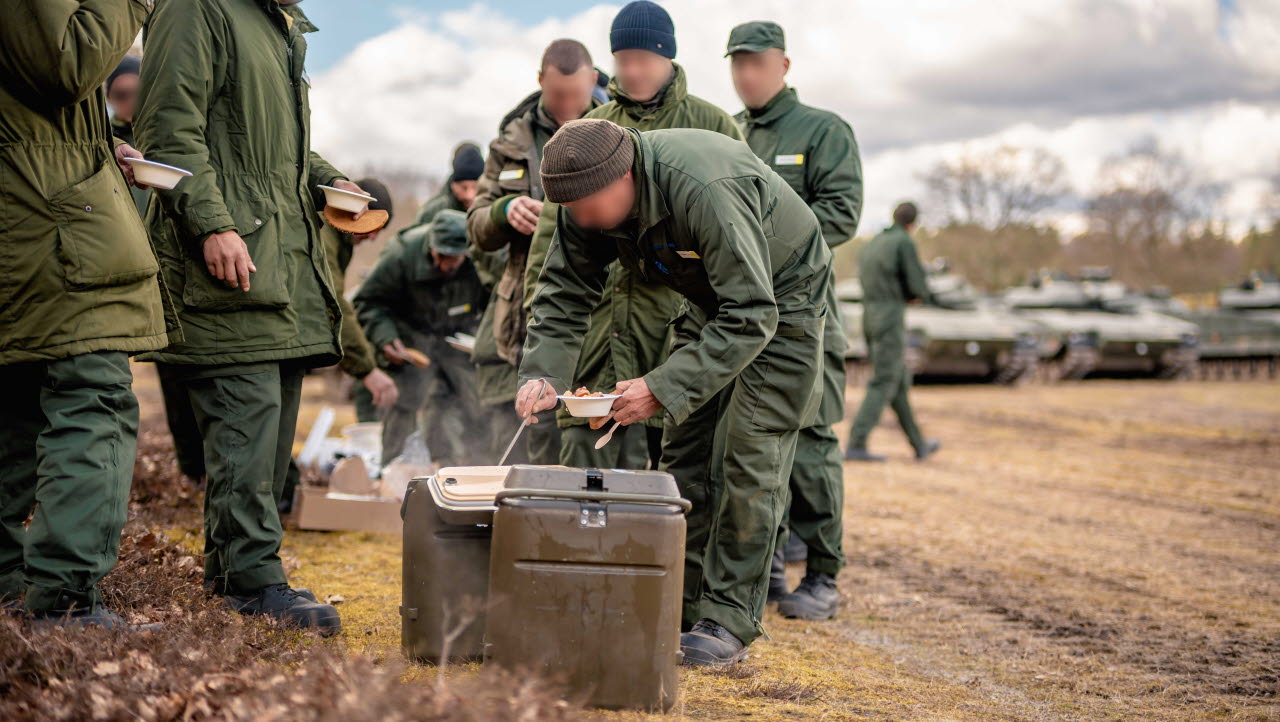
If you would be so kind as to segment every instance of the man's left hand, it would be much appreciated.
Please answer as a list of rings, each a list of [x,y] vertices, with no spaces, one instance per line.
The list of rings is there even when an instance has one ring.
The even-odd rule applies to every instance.
[[[364,195],[370,195],[359,187],[356,183],[343,179],[334,180],[332,187],[343,190]],[[354,219],[358,219],[363,215],[365,211],[354,214]],[[384,201],[387,199],[378,199]]]
[[[114,150],[116,160],[128,183],[142,189],[146,189],[150,187],[139,183],[135,179],[132,164],[125,162],[124,158],[143,158],[143,154],[127,143],[121,143],[116,145]]]
[[[634,379],[618,381],[615,392],[621,394],[621,398],[615,400],[612,408],[614,420],[625,426],[646,420],[662,410],[662,405],[650,391],[643,377]]]

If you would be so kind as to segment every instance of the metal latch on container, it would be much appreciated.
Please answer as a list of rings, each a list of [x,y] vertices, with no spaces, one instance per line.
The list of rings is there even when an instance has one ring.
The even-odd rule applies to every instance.
[[[579,526],[585,528],[592,527],[607,527],[607,511],[605,504],[584,503],[580,505]]]
[[[418,608],[407,608],[403,606],[399,606],[399,612],[401,616],[409,620],[416,620],[418,617]]]
[[[605,491],[603,482],[604,478],[603,472],[598,469],[586,469],[586,485],[585,490],[595,492]]]

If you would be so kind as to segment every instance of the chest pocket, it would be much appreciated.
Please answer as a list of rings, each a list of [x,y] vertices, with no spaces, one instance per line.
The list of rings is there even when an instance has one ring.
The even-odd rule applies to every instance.
[[[782,179],[803,199],[808,200],[805,181],[807,164],[810,160],[807,154],[803,152],[789,153],[778,152],[773,156],[771,165]]]
[[[512,193],[523,194],[529,194],[530,183],[529,172],[523,164],[508,162],[498,174],[498,184],[504,195]]]

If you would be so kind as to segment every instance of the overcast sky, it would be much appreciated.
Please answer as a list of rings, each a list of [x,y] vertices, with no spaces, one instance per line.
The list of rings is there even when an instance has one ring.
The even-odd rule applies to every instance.
[[[1208,181],[1226,184],[1221,210],[1237,231],[1264,219],[1264,195],[1280,164],[1280,0],[684,0],[662,2],[675,19],[679,61],[690,74],[689,90],[734,113],[741,107],[732,90],[723,50],[730,28],[749,19],[774,19],[784,27],[793,64],[790,80],[808,104],[837,111],[853,126],[862,148],[868,202],[860,232],[872,232],[885,223],[894,202],[923,195],[919,174],[941,159],[1002,144],[1042,146],[1062,156],[1077,194],[1090,191],[1102,161],[1150,138],[1184,154]],[[369,167],[413,167],[440,176],[451,148],[462,139],[488,144],[502,115],[536,85],[537,60],[546,44],[559,36],[584,41],[600,66],[610,72],[608,25],[622,3],[598,4],[565,0],[473,3],[454,0],[310,0],[302,7],[321,29],[309,37],[314,147],[332,161],[357,173]],[[1059,219],[1070,231],[1079,219],[1066,208]]]

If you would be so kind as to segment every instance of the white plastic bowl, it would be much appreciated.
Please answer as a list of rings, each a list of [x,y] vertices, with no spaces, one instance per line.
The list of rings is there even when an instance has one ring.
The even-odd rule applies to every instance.
[[[609,414],[614,402],[621,395],[607,395],[596,397],[578,397],[570,395],[560,395],[556,397],[564,402],[570,415],[577,417],[603,417]]]
[[[169,165],[138,158],[124,158],[132,166],[135,180],[139,183],[158,189],[173,189],[181,179],[193,175],[190,171]]]
[[[335,208],[352,213],[359,213],[367,209],[369,204],[377,199],[370,195],[364,195],[324,185],[317,186],[325,192],[326,204]]]

